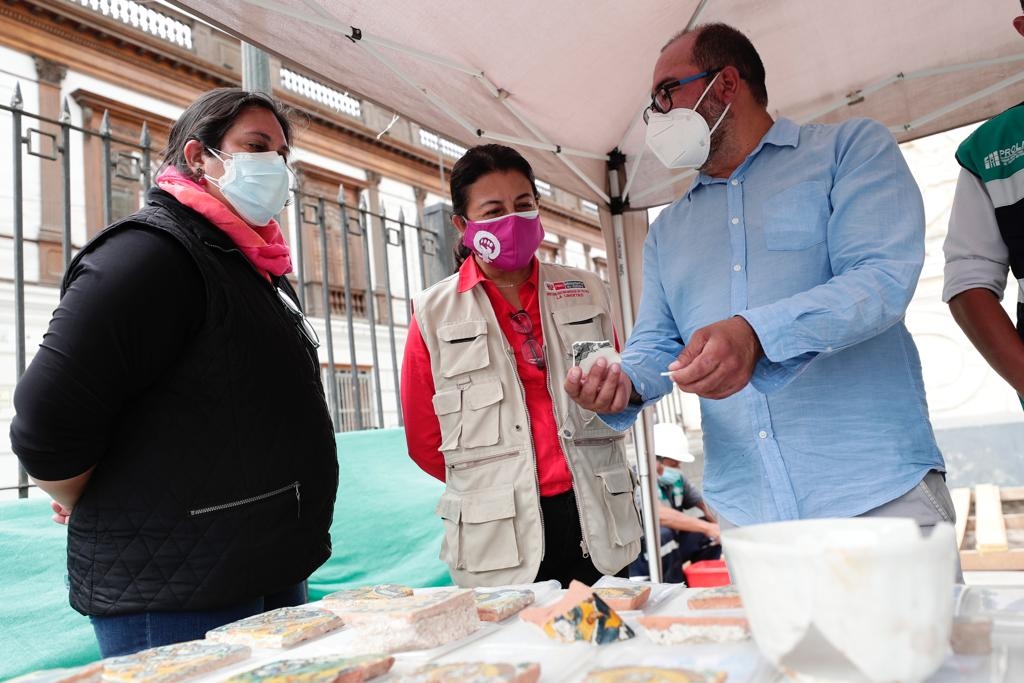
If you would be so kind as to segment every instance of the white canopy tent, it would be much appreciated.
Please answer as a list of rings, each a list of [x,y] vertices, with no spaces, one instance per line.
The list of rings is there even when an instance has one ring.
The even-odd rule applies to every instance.
[[[514,145],[527,155],[540,178],[599,203],[607,242],[619,268],[613,282],[627,333],[631,326],[646,214],[628,211],[667,203],[684,192],[691,179],[686,172],[669,171],[645,151],[641,110],[650,102],[650,73],[662,45],[677,32],[693,24],[723,21],[744,31],[757,47],[766,66],[770,113],[802,121],[830,122],[858,116],[877,118],[902,142],[986,118],[1024,99],[1024,43],[1009,23],[1022,10],[1016,0],[566,0],[438,0],[419,2],[388,0],[170,0],[175,5],[252,44],[305,67],[319,79],[339,85],[467,146],[493,141]],[[649,540],[658,538],[652,517],[649,459],[639,458]],[[645,453],[643,431],[638,434],[638,453]]]
[[[342,86],[466,145],[495,139],[533,150],[531,157],[539,177],[595,201],[609,202],[606,162],[611,149],[624,152],[629,173],[623,193],[635,209],[666,203],[680,194],[688,181],[668,172],[643,151],[643,126],[638,115],[649,101],[650,73],[661,46],[676,32],[695,23],[726,21],[750,35],[766,64],[771,113],[801,120],[832,121],[864,115],[886,123],[901,142],[984,118],[1020,100],[1024,44],[1009,23],[1021,10],[1016,0],[680,0],[575,0],[500,2],[493,0],[436,0],[430,3],[390,0],[172,0],[174,4],[251,43],[304,66],[317,77]]]

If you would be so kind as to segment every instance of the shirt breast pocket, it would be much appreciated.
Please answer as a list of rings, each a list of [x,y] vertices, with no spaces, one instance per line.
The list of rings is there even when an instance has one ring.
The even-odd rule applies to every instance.
[[[765,203],[762,217],[763,233],[767,249],[781,251],[803,250],[824,242],[827,237],[827,226],[831,211],[826,183],[818,181],[810,181],[797,184],[775,195]]]
[[[469,320],[442,326],[437,331],[440,353],[439,363],[441,373],[445,379],[484,368],[489,365],[489,356],[487,342],[487,324],[485,320]]]

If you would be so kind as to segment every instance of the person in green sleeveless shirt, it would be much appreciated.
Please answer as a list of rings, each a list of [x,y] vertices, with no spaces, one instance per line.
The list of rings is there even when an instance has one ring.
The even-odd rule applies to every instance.
[[[955,320],[988,363],[1015,389],[1019,396],[1024,396],[1024,102],[997,115],[975,130],[957,149],[956,158],[961,167],[944,247],[945,263],[943,298],[949,305]],[[1019,290],[1015,326],[1000,303],[1005,288],[1008,270],[1017,279]],[[1017,32],[1024,36],[1024,16],[1016,16],[1012,23]]]

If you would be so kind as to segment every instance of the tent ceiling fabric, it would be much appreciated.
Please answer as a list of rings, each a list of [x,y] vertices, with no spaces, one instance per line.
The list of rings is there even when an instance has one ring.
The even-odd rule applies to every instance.
[[[601,157],[617,147],[625,153],[627,170],[644,148],[640,112],[649,100],[650,74],[662,44],[696,17],[698,23],[725,21],[750,35],[766,65],[770,112],[800,120],[834,121],[861,115],[881,120],[903,141],[980,120],[1024,99],[1024,42],[1010,24],[1020,9],[1015,0],[901,0],[820,0],[631,0],[627,3],[604,0],[522,0],[513,3],[494,0],[437,0],[428,3],[391,0],[171,0],[173,4],[301,67],[310,75],[363,96],[467,147],[485,141],[475,131],[546,142]],[[604,200],[607,169],[602,159],[562,153],[588,180],[584,181],[552,152],[516,144],[530,159],[541,179],[596,201]],[[650,155],[643,155],[628,184],[633,208],[662,204],[680,195],[690,181],[678,171],[669,173]],[[352,26],[362,31],[363,40],[351,41]],[[960,66],[989,61],[984,67]],[[505,104],[518,110],[525,124]]]

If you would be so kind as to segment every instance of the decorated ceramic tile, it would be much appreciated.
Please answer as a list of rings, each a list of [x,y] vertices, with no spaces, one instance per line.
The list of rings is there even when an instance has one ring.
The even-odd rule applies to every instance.
[[[609,366],[613,363],[620,362],[620,357],[609,340],[601,340],[599,341],[582,341],[574,342],[572,346],[574,365],[579,366],[584,374],[588,373],[599,358],[605,358]]]
[[[399,679],[399,683],[535,683],[540,676],[540,665],[535,663],[517,663],[468,662],[464,663],[428,664],[408,675]]]
[[[361,600],[368,600],[389,599],[412,596],[414,592],[412,588],[397,584],[378,584],[378,585],[339,590],[325,596],[323,600],[331,600],[341,602],[347,602]]]
[[[640,666],[628,666],[593,670],[584,678],[584,683],[724,683],[727,675],[723,672],[697,672],[684,669]]]
[[[474,591],[467,589],[452,589],[417,593],[407,596],[384,600],[363,600],[352,602],[340,602],[324,598],[323,603],[324,608],[332,610],[343,617],[347,622],[359,620],[364,617],[383,616],[416,620],[448,611],[464,604],[474,604]]]
[[[635,634],[622,620],[620,616],[597,595],[592,594],[564,613],[553,617],[543,624],[543,631],[552,639],[563,642],[583,641],[595,644],[605,644],[633,638]]]
[[[726,609],[742,607],[742,603],[738,590],[734,584],[703,589],[688,599],[687,603],[690,609]]]
[[[359,683],[387,673],[395,661],[393,657],[382,655],[364,655],[355,657],[330,656],[311,658],[283,660],[264,665],[252,670],[230,677],[225,683]]]
[[[281,608],[259,614],[213,629],[206,634],[207,639],[216,642],[236,643],[265,648],[285,648],[306,640],[340,628],[343,624],[342,620],[330,611],[303,606]]]
[[[103,660],[102,680],[147,683],[175,683],[249,658],[250,648],[244,645],[203,641],[187,641],[187,642],[153,648],[130,655]]]
[[[508,589],[500,589],[498,590],[475,590],[475,597],[478,614],[480,619],[486,621],[500,621],[518,612],[535,601],[535,595],[531,590]]]
[[[523,609],[520,613],[521,619],[541,627],[554,616],[564,613],[575,605],[588,598],[592,595],[592,590],[588,585],[574,580],[558,601],[550,605]]]
[[[330,606],[353,631],[352,653],[395,652],[429,649],[467,636],[480,628],[481,622],[478,616],[473,589],[457,589],[417,593],[412,596],[387,600],[371,600],[340,604],[336,607]]]
[[[650,596],[651,590],[650,585],[638,585],[634,586],[618,586],[594,588],[593,592],[598,595],[612,608],[619,611],[638,610],[646,604]]]
[[[651,640],[659,644],[703,643],[712,642],[729,642],[750,638],[749,624],[745,618],[729,616],[659,616],[643,616],[637,620],[646,630]]]
[[[9,680],[8,683],[93,683],[101,680],[102,665],[101,661],[80,667],[52,669],[34,672]]]

